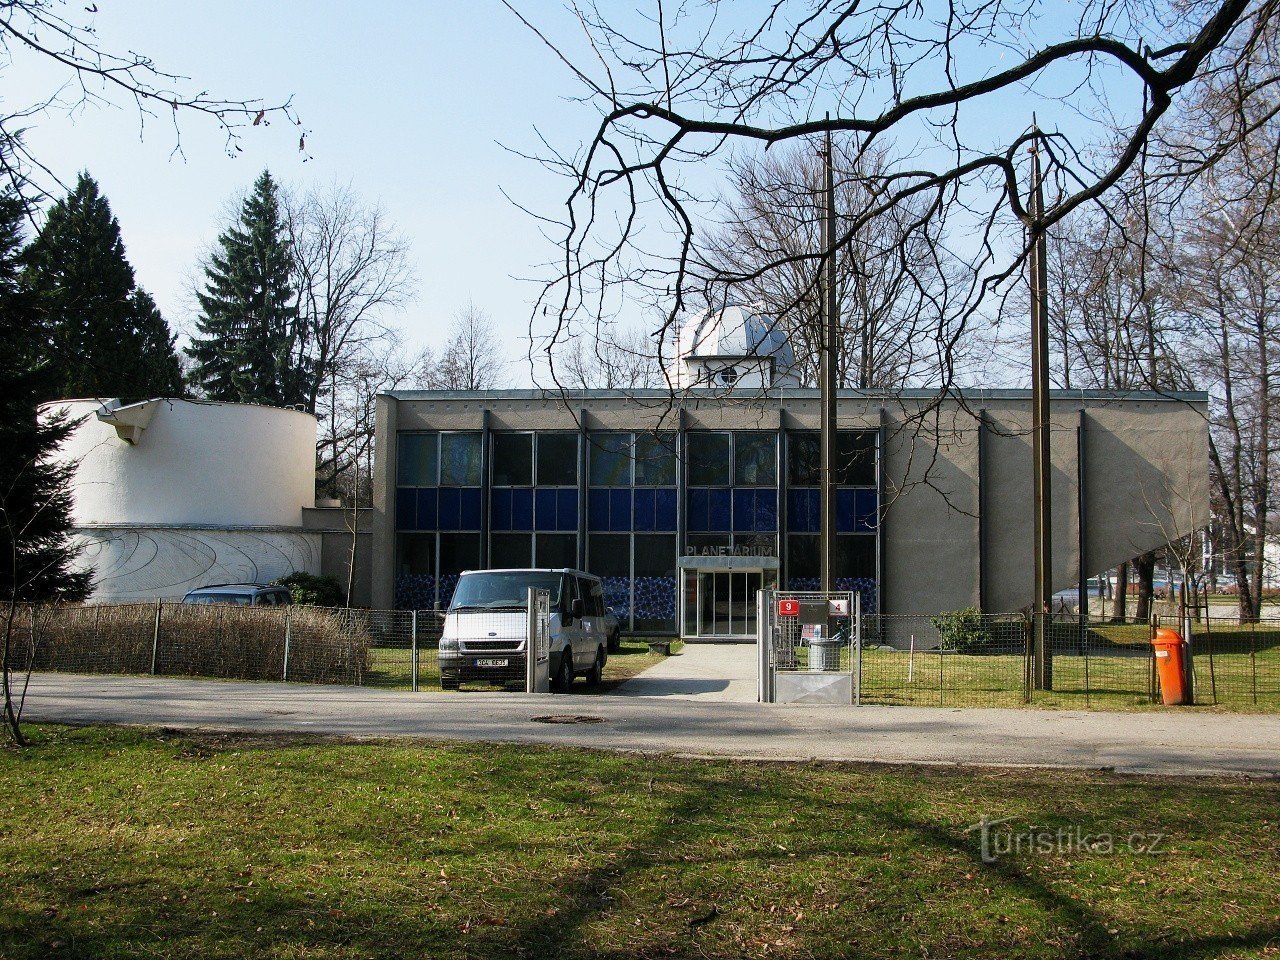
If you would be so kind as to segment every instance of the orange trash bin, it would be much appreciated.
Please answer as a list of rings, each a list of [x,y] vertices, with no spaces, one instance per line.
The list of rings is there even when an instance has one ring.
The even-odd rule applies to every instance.
[[[1176,630],[1169,628],[1158,628],[1152,642],[1162,698],[1164,705],[1185,705],[1189,703],[1189,691],[1186,684],[1186,673],[1184,661],[1185,647],[1182,637]]]

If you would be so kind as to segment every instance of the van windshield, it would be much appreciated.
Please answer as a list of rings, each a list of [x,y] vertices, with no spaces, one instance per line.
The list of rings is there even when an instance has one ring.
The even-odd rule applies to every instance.
[[[560,602],[561,575],[557,573],[522,571],[505,572],[484,572],[471,574],[461,577],[450,605],[450,611],[467,610],[486,610],[508,608],[524,608],[527,602],[527,592],[530,587],[550,590],[550,603],[554,609]]]

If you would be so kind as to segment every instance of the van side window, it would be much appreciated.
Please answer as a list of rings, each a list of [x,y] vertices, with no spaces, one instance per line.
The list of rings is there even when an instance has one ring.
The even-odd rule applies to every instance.
[[[605,609],[602,584],[598,582],[592,582],[592,607],[595,615],[599,617],[603,617],[605,613]]]
[[[576,578],[571,575],[566,574],[563,576],[560,603],[560,608],[562,613],[569,614],[573,605],[572,600],[578,596],[576,582]]]

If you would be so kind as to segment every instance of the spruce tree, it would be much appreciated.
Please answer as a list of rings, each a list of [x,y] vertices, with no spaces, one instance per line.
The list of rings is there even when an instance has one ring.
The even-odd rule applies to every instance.
[[[281,207],[278,187],[268,171],[264,171],[243,203],[237,221],[218,237],[218,248],[205,265],[205,287],[198,296],[202,311],[188,352],[194,361],[191,381],[208,399],[261,403],[280,406],[305,403],[305,345],[292,286],[292,256]]]
[[[136,286],[134,272],[126,258],[119,225],[97,184],[87,173],[82,173],[70,195],[53,206],[39,235],[25,253],[25,283],[39,318],[45,353],[51,364],[48,399],[83,397],[118,397],[130,400],[182,394],[182,381],[173,337],[150,296]]]
[[[72,466],[52,460],[53,455],[72,427],[64,415],[38,419],[37,404],[51,393],[51,379],[58,372],[49,364],[33,300],[22,284],[19,266],[25,205],[11,189],[0,195],[0,344],[0,449],[5,452],[0,458],[0,602],[34,602],[83,599],[90,590],[90,574],[69,569],[76,551],[69,539]]]

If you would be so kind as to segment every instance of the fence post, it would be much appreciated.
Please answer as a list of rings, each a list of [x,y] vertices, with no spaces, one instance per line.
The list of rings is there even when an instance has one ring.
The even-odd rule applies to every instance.
[[[1024,655],[1023,702],[1027,704],[1031,703],[1032,699],[1031,689],[1032,685],[1033,634],[1032,615],[1028,614],[1023,620],[1024,632]]]
[[[854,684],[854,700],[855,706],[861,706],[862,656],[862,611],[861,590],[856,590],[854,596],[855,623],[854,638],[855,643]]]
[[[150,673],[155,676],[157,666],[157,660],[158,646],[161,630],[162,606],[162,599],[158,598],[156,602],[156,607],[154,617],[152,650],[151,654]]]
[[[411,668],[412,672],[411,687],[411,692],[419,692],[419,661],[418,638],[418,612],[416,608],[411,613]]]
[[[771,668],[772,624],[771,619],[774,591],[762,590],[757,593],[757,658],[758,680],[758,701],[762,703],[773,703]]]
[[[286,606],[285,611],[284,634],[284,647],[283,660],[282,681],[287,682],[290,656],[291,634],[291,608]]]

